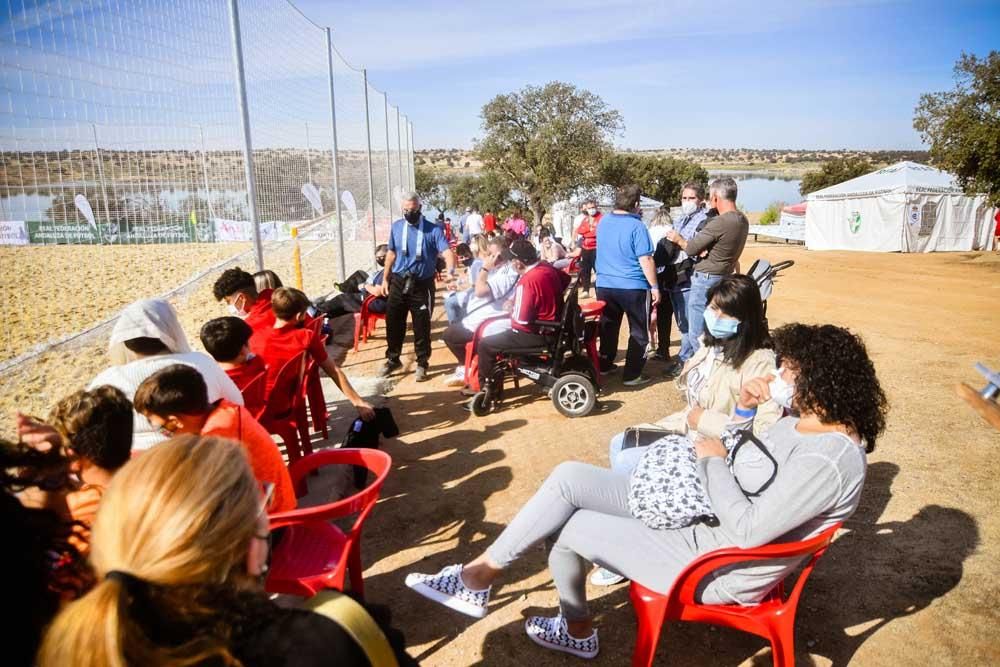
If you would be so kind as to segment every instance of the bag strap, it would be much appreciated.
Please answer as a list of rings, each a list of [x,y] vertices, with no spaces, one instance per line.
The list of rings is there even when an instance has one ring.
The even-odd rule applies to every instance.
[[[469,311],[466,312],[463,318],[493,303],[501,302],[515,290],[520,279],[520,275],[507,291],[499,297],[486,302]]]
[[[325,590],[306,601],[305,608],[322,615],[337,623],[355,642],[362,649],[372,667],[399,667],[395,655],[385,635],[364,607],[349,596],[334,590]]]

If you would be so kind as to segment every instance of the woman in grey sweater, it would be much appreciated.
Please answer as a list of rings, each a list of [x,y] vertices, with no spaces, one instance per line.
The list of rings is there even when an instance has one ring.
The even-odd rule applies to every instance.
[[[573,462],[560,464],[486,552],[466,565],[450,565],[435,575],[409,574],[406,584],[428,598],[476,618],[486,615],[491,585],[513,561],[547,538],[555,540],[548,561],[560,597],[560,613],[554,617],[530,617],[526,622],[527,635],[541,646],[587,658],[597,656],[598,640],[586,602],[585,585],[589,560],[656,591],[667,593],[677,575],[700,554],[726,547],[749,547],[806,539],[851,516],[857,507],[865,477],[866,457],[885,426],[886,400],[862,340],[848,331],[831,325],[789,324],[772,333],[780,367],[775,376],[752,379],[744,385],[733,416],[734,424],[744,424],[755,415],[757,405],[773,398],[799,414],[779,421],[760,438],[765,450],[744,446],[729,466],[726,447],[716,438],[696,441],[699,477],[718,522],[695,524],[682,529],[658,530],[633,517],[629,507],[629,479],[604,468]],[[706,604],[756,604],[801,561],[787,559],[717,573],[700,594]]]

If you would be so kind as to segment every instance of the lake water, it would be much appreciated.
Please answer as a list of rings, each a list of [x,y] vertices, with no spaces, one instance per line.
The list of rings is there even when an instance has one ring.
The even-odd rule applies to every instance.
[[[780,201],[788,205],[800,202],[804,198],[798,193],[801,180],[763,172],[718,170],[709,172],[711,178],[727,176],[734,178],[737,182],[738,188],[738,194],[737,201],[741,208],[749,212],[759,212],[765,210],[769,204],[775,201]]]

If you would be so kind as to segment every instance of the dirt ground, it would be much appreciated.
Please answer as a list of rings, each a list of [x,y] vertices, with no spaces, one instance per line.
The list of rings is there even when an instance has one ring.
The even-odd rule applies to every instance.
[[[981,383],[971,366],[978,360],[1000,367],[996,338],[1000,317],[1000,257],[973,253],[921,255],[806,252],[802,247],[750,244],[743,258],[794,259],[796,264],[777,285],[768,307],[772,327],[791,320],[843,324],[864,336],[891,401],[889,428],[873,452],[861,507],[820,562],[806,588],[796,626],[797,658],[803,665],[888,664],[985,665],[1000,663],[1000,644],[995,631],[1000,614],[998,487],[1000,437],[952,393],[955,382]],[[627,425],[656,419],[682,406],[680,395],[666,380],[631,391],[612,378],[595,414],[575,421],[561,417],[535,387],[522,387],[501,410],[485,418],[473,418],[438,378],[418,386],[408,374],[387,398],[404,433],[384,446],[396,462],[365,534],[366,583],[369,600],[392,605],[395,624],[406,633],[411,654],[427,665],[474,665],[577,664],[577,659],[544,651],[523,636],[524,616],[554,610],[557,601],[541,547],[514,565],[495,592],[489,616],[477,622],[432,604],[406,589],[402,579],[411,571],[431,572],[448,563],[466,561],[483,550],[559,461],[574,459],[606,466],[608,439]],[[687,623],[671,625],[661,640],[658,665],[770,664],[770,650],[764,641],[736,631]],[[627,665],[636,635],[625,586],[590,590],[601,633],[601,653],[594,665]],[[352,374],[371,373],[384,351],[381,328],[378,337],[345,363]],[[443,374],[453,366],[446,349],[436,342],[431,371]],[[657,375],[663,367],[650,363],[649,371]]]
[[[804,665],[981,665],[1000,664],[1000,647],[995,630],[1000,613],[998,486],[1000,437],[953,394],[955,382],[981,383],[972,366],[978,360],[1000,368],[996,339],[1000,321],[1000,256],[975,253],[920,255],[808,252],[796,246],[750,244],[743,259],[795,260],[768,303],[772,327],[788,321],[832,322],[864,335],[892,404],[889,427],[872,456],[862,506],[820,562],[806,588],[796,626],[798,662]],[[495,414],[477,419],[464,410],[456,392],[444,387],[439,376],[451,370],[454,361],[440,342],[434,342],[433,381],[417,386],[408,373],[387,396],[403,434],[384,445],[396,463],[366,528],[363,559],[368,600],[392,606],[395,625],[406,634],[411,654],[427,665],[578,665],[577,659],[544,651],[523,636],[524,616],[554,611],[556,598],[541,547],[515,564],[495,591],[490,615],[476,622],[424,600],[403,586],[404,575],[467,560],[485,549],[556,464],[570,458],[607,466],[607,439],[630,424],[654,420],[682,406],[681,396],[666,380],[628,391],[613,375],[593,415],[576,421],[560,417],[536,387],[522,385]],[[105,365],[104,338],[51,356],[0,381],[0,411],[21,407],[43,415],[57,398],[85,382]],[[673,624],[662,635],[658,665],[770,665],[770,651],[763,640],[734,631],[694,624]],[[601,653],[594,665],[627,665],[636,638],[634,618],[624,586],[589,590],[600,627]],[[183,323],[194,340],[199,323],[223,311],[210,297],[210,281],[177,301]],[[346,357],[345,371],[360,384],[373,375],[384,354],[384,329],[380,326],[374,340]],[[147,267],[129,256],[130,289],[157,293],[175,285],[156,281]],[[306,279],[325,286],[327,263],[317,252]],[[339,441],[350,411],[335,410],[331,438]],[[68,296],[72,308],[89,305],[72,290]],[[438,337],[444,326],[440,307],[434,330]],[[660,375],[663,365],[650,362],[649,373]],[[44,292],[38,299],[60,299],[59,293]]]

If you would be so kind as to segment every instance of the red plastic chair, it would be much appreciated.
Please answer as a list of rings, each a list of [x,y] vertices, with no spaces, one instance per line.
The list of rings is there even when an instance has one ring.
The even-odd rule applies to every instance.
[[[598,344],[599,324],[606,302],[599,300],[595,300],[579,304],[585,323],[595,323],[588,330],[585,335],[585,342],[587,349],[588,355],[594,367],[595,373],[595,377],[600,378],[600,359],[598,351]]]
[[[367,343],[368,338],[374,330],[378,320],[385,320],[385,313],[376,313],[369,310],[369,304],[378,297],[369,294],[365,298],[362,304],[360,312],[355,314],[355,324],[354,351],[358,351],[359,347],[359,339],[363,337],[363,342]]]
[[[678,577],[668,594],[657,593],[635,582],[631,584],[630,595],[638,620],[638,636],[632,662],[633,667],[651,667],[664,621],[676,620],[715,624],[752,633],[770,640],[775,667],[794,667],[794,625],[796,608],[806,581],[820,556],[825,552],[842,523],[837,523],[816,537],[800,542],[767,545],[752,549],[729,548],[708,553],[695,560]],[[738,563],[807,556],[812,556],[800,574],[789,596],[785,600],[783,582],[779,584],[756,606],[727,605],[705,605],[695,601],[696,591],[704,578],[718,569]]]
[[[322,433],[324,440],[329,437],[328,421],[329,415],[320,377],[318,364],[310,360],[307,364],[306,375],[306,397],[313,428],[316,432]],[[328,337],[317,331],[317,335],[321,335],[325,347]]]
[[[563,269],[568,275],[574,276],[579,273],[581,260],[580,256],[576,256],[571,258],[569,264]]]
[[[289,462],[293,462],[301,457],[300,445],[302,426],[307,425],[305,418],[305,411],[302,388],[304,383],[306,352],[302,352],[291,359],[282,367],[266,400],[265,406],[258,420],[269,433],[277,435],[281,438],[289,458]],[[308,430],[306,426],[305,445],[308,445]]]
[[[391,458],[383,451],[371,449],[327,449],[298,460],[288,468],[295,488],[302,488],[311,472],[329,465],[360,465],[375,473],[376,479],[362,491],[339,501],[269,515],[271,530],[287,528],[281,539],[275,547],[265,587],[268,592],[310,597],[324,588],[344,589],[346,580],[350,580],[350,590],[360,597],[364,595],[363,572],[361,560],[361,534],[363,525],[375,506],[382,486],[391,468]],[[357,514],[352,526],[346,533],[329,521]]]
[[[244,398],[244,406],[255,418],[259,419],[266,405],[266,390],[267,370],[260,373],[249,380],[242,386],[238,386]]]

